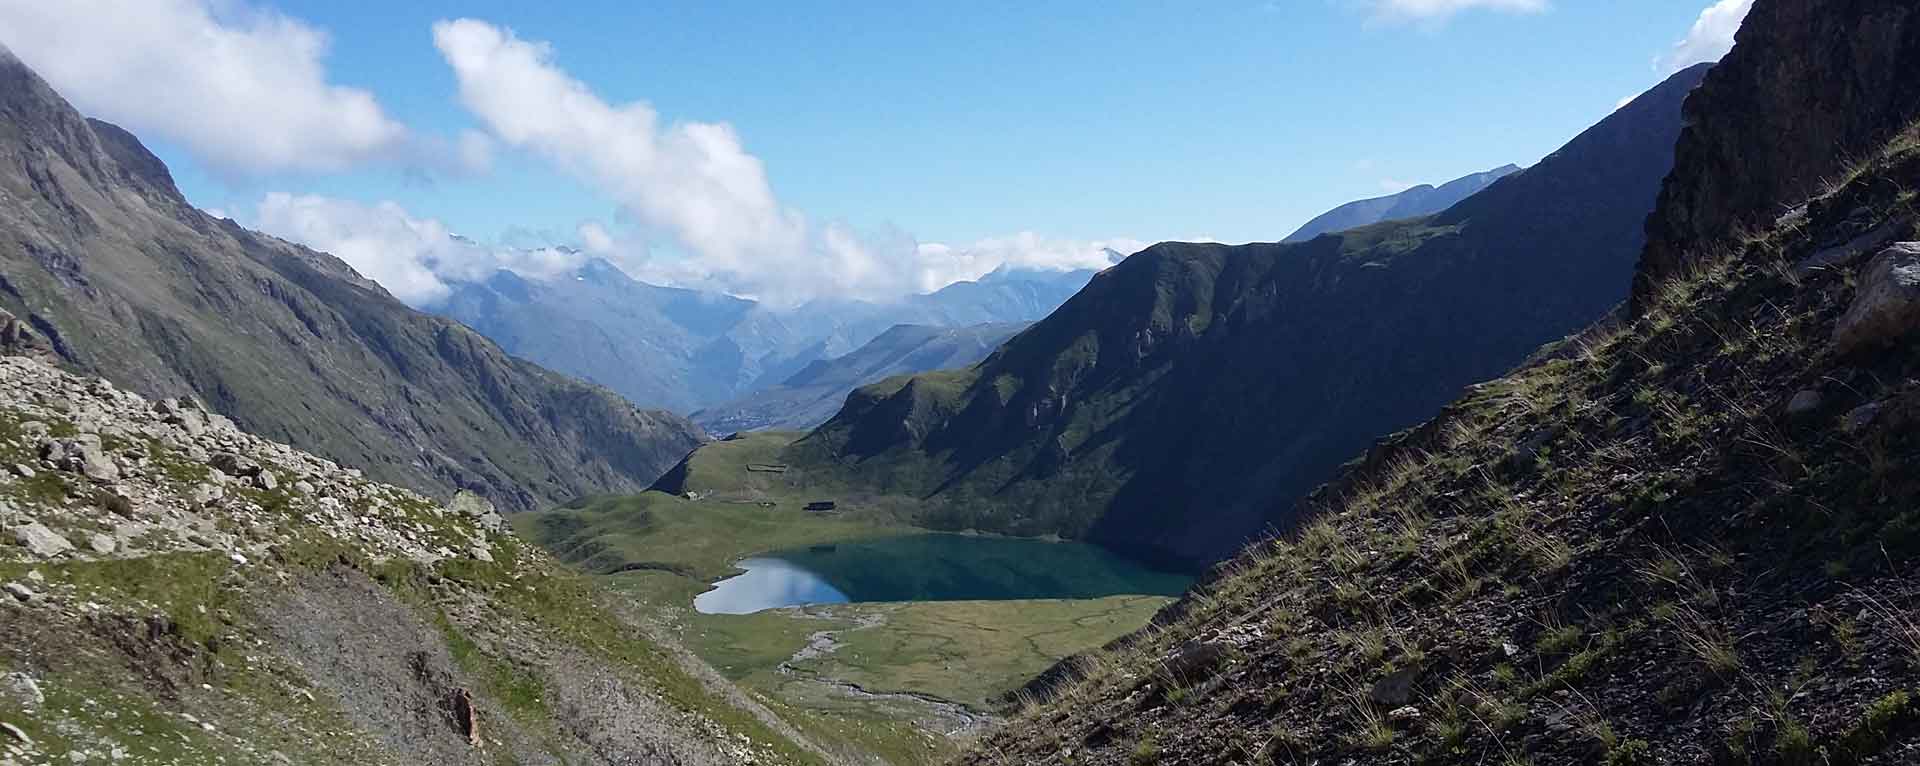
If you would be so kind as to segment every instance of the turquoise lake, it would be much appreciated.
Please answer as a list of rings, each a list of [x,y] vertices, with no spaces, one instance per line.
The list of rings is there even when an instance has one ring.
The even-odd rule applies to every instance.
[[[711,614],[745,614],[773,608],[834,603],[978,600],[1083,599],[1120,595],[1180,595],[1192,581],[1189,576],[1153,571],[1089,544],[945,534],[920,534],[771,552],[738,562],[744,573],[722,581],[695,599],[695,610]]]

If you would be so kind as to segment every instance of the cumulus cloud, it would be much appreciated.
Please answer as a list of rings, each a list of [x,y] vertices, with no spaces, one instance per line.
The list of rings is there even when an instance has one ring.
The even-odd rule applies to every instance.
[[[370,92],[329,82],[323,63],[329,42],[325,33],[296,19],[235,0],[58,0],[0,0],[0,39],[80,109],[131,128],[176,140],[210,165],[225,172],[332,171],[399,150],[409,141],[406,128],[388,116]]]
[[[457,236],[438,220],[414,217],[396,203],[386,202],[372,205],[315,195],[297,195],[271,192],[257,205],[255,225],[263,231],[339,257],[363,275],[377,282],[402,301],[415,306],[429,305],[449,295],[449,281],[482,280],[501,268],[542,280],[577,270],[587,256],[579,251],[561,247],[517,248],[488,246]]]
[[[554,52],[547,44],[518,38],[513,32],[482,21],[463,18],[434,25],[434,42],[455,74],[461,102],[502,144],[531,152],[613,199],[638,230],[635,236],[620,237],[597,225],[579,233],[589,247],[610,250],[660,237],[683,257],[647,259],[639,270],[643,279],[715,289],[784,305],[817,296],[881,299],[930,289],[987,272],[979,266],[996,258],[1055,262],[1066,250],[1028,234],[964,246],[922,245],[898,230],[860,231],[840,222],[817,222],[780,202],[759,159],[747,150],[737,132],[726,123],[665,120],[648,102],[609,103],[557,65]],[[1007,242],[1032,244],[1029,256]]]
[[[1736,35],[1753,4],[1753,0],[1719,0],[1701,13],[1684,39],[1676,44],[1670,53],[1660,59],[1659,66],[1669,74],[1699,63],[1718,61],[1733,48]]]
[[[1535,13],[1547,10],[1549,6],[1548,0],[1372,0],[1371,5],[1375,18],[1385,20],[1406,20],[1435,21],[1444,20],[1464,11],[1475,10],[1488,10],[1510,12]]]

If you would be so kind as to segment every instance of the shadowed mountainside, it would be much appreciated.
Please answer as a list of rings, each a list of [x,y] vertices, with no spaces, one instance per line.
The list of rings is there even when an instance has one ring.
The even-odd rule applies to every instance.
[[[1617,112],[1529,170],[1508,177],[1438,216],[1375,225],[1292,245],[1160,244],[1103,273],[1064,306],[972,368],[892,380],[856,391],[839,415],[790,450],[794,463],[831,467],[880,491],[926,496],[934,501],[925,522],[939,527],[1080,537],[1160,563],[1193,567],[1217,560],[1266,527],[1290,525],[1292,502],[1376,437],[1419,421],[1472,382],[1505,372],[1537,346],[1592,322],[1621,300],[1642,241],[1643,221],[1670,163],[1682,100],[1706,69],[1684,71]]]
[[[83,118],[18,59],[0,49],[0,195],[0,303],[46,337],[64,362],[150,396],[195,398],[251,431],[363,468],[378,479],[441,495],[470,488],[515,511],[590,494],[641,491],[705,437],[695,425],[669,413],[640,410],[607,390],[571,380],[509,356],[473,330],[411,310],[337,259],[202,214],[179,195],[165,166],[125,130]]]

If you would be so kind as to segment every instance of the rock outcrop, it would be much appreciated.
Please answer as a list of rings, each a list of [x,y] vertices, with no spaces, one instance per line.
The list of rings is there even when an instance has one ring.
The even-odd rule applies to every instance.
[[[1907,0],[1755,0],[1733,49],[1686,103],[1686,126],[1677,145],[1673,172],[1664,185],[1657,210],[1648,222],[1648,242],[1635,285],[1635,303],[1644,303],[1652,288],[1706,248],[1720,246],[1740,230],[1769,230],[1776,218],[1829,185],[1845,181],[1852,163],[1878,152],[1886,141],[1920,118],[1920,7]]]

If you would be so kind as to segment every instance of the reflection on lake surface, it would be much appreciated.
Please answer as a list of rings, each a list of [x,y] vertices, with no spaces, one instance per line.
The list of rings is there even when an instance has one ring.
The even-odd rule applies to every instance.
[[[695,608],[702,613],[743,614],[773,608],[821,603],[1096,598],[1117,595],[1179,595],[1192,580],[1186,576],[1153,571],[1087,544],[941,534],[921,534],[774,552],[738,562],[745,573],[722,581],[695,600]]]
[[[845,603],[850,600],[846,595],[810,571],[777,558],[751,558],[738,562],[737,566],[746,572],[721,582],[713,589],[696,597],[694,604],[697,611],[709,614],[747,614],[767,609],[795,605]]]

